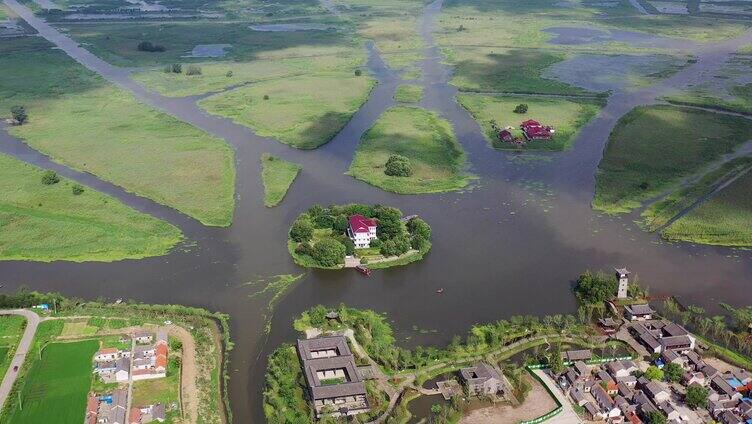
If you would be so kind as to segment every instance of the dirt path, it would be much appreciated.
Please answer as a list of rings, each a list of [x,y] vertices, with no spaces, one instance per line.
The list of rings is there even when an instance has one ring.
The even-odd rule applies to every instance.
[[[198,419],[198,398],[197,378],[196,349],[195,342],[191,334],[187,330],[182,327],[174,325],[167,326],[169,335],[180,340],[182,344],[181,379],[181,388],[182,408],[188,423],[196,423]]]

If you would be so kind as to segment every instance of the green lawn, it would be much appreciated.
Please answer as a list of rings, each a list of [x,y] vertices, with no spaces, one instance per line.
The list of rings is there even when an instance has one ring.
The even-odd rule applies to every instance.
[[[4,155],[0,155],[0,191],[4,192],[0,204],[0,259],[51,261],[58,260],[81,261],[109,261],[140,258],[165,254],[183,237],[179,229],[165,222],[134,210],[115,199],[87,187],[78,196],[72,193],[73,182],[65,178],[53,185],[44,185],[41,181],[44,171]]]
[[[580,99],[572,100],[560,98],[546,98],[515,96],[494,96],[470,94],[461,94],[456,97],[460,104],[470,112],[482,127],[486,139],[495,147],[501,149],[519,149],[513,144],[499,141],[496,132],[492,129],[491,120],[495,120],[498,126],[502,128],[509,126],[516,128],[525,120],[534,119],[546,125],[551,125],[556,129],[553,139],[546,141],[531,141],[525,147],[526,149],[555,150],[563,150],[569,148],[579,129],[592,119],[600,110],[600,103],[595,100]],[[513,112],[516,106],[523,103],[528,105],[528,112],[524,114],[518,114]]]
[[[398,87],[394,96],[395,100],[399,103],[419,103],[423,96],[423,87],[417,85],[405,84]]]
[[[732,152],[736,146],[748,140],[752,129],[752,123],[743,118],[671,106],[660,105],[636,108],[621,119],[610,136],[596,176],[596,189],[593,208],[610,213],[624,213],[641,206],[642,202],[675,187],[682,179],[697,173],[724,154]]]
[[[207,225],[227,226],[231,224],[234,205],[234,153],[227,144],[189,125],[140,103],[131,95],[107,83],[44,42],[22,38],[3,42],[0,50],[0,93],[0,115],[6,116],[11,105],[24,104],[29,112],[29,123],[10,129],[11,134],[24,140],[34,148],[71,167],[94,174],[128,190],[184,212]]]
[[[458,142],[450,124],[435,113],[423,109],[411,107],[395,107],[386,111],[364,135],[361,140],[348,173],[358,179],[388,191],[403,194],[413,194],[443,192],[461,189],[467,186],[472,177],[465,172],[466,154]],[[408,177],[387,176],[384,171],[386,161],[392,153],[405,156],[410,160],[414,173]]]
[[[36,360],[27,374],[21,390],[22,410],[15,405],[11,407],[7,417],[8,424],[35,424],[47,422],[59,424],[79,424],[84,416],[87,396],[91,380],[91,359],[99,344],[94,339],[71,343],[50,343],[43,351],[42,360]]]
[[[262,177],[265,193],[264,202],[267,207],[272,207],[277,205],[282,201],[288,190],[302,168],[298,165],[275,157],[268,154],[264,154],[261,159],[262,169]]]
[[[134,382],[132,402],[133,406],[144,406],[156,403],[161,403],[167,405],[174,403],[179,403],[180,375],[180,365],[175,359],[171,359],[168,365],[167,376],[168,377],[150,380],[143,380]]]
[[[752,186],[752,172],[748,172],[722,191],[699,206],[687,215],[679,219],[663,231],[662,235],[670,240],[677,240],[716,245],[747,247],[752,246]]]
[[[350,74],[333,74],[329,75],[308,75],[261,82],[210,97],[200,102],[201,107],[211,113],[229,118],[239,124],[247,126],[254,130],[258,135],[272,137],[284,143],[300,149],[314,149],[326,143],[338,133],[366,100],[375,83],[372,78]]]

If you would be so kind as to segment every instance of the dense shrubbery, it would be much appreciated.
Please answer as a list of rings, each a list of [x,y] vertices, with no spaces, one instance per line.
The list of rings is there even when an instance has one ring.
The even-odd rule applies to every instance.
[[[388,159],[385,166],[385,174],[389,176],[406,177],[411,176],[413,172],[412,167],[410,161],[407,157],[396,154],[392,154]]]
[[[268,423],[302,423],[314,421],[307,404],[304,399],[303,382],[303,377],[295,349],[292,345],[284,345],[277,349],[269,356],[264,394],[264,413]]]
[[[176,64],[169,65],[164,68],[164,72],[167,73],[174,73],[178,74],[182,73],[182,64],[178,63],[174,63]]]
[[[201,75],[202,73],[202,69],[198,66],[193,65],[189,65],[186,70],[186,75],[192,76],[195,75]]]
[[[57,174],[57,173],[51,170],[50,170],[43,172],[42,178],[41,180],[44,185],[52,185],[57,183],[60,181],[60,177]]]
[[[163,52],[166,50],[164,46],[158,44],[154,44],[149,41],[143,41],[138,44],[137,48],[139,51],[150,52]]]
[[[589,270],[578,278],[575,290],[576,295],[580,301],[586,304],[592,304],[601,303],[614,297],[618,287],[618,282],[614,276],[607,275],[601,271],[596,274],[592,274]]]
[[[526,104],[518,104],[515,108],[513,113],[524,114],[528,112],[528,105]]]
[[[21,125],[25,123],[28,119],[28,115],[24,106],[13,106],[11,109],[11,114],[13,119],[17,124]]]
[[[74,184],[72,187],[72,193],[75,195],[79,195],[83,193],[84,192],[84,188],[82,185],[78,184]]]
[[[304,264],[310,263],[314,266],[330,268],[341,265],[344,261],[344,255],[355,255],[355,245],[347,234],[350,216],[358,214],[378,220],[377,235],[378,239],[372,241],[371,248],[378,249],[383,256],[399,256],[412,250],[425,251],[430,247],[431,228],[425,221],[416,217],[410,219],[406,223],[402,221],[402,212],[395,208],[376,205],[349,204],[341,206],[333,205],[327,208],[315,205],[298,217],[291,227],[289,233],[290,240],[294,243],[291,247],[292,252],[302,258]]]

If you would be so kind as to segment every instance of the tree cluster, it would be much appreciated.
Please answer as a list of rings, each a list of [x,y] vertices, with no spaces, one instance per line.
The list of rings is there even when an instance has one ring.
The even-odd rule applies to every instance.
[[[41,181],[43,185],[52,185],[58,183],[60,180],[60,178],[55,171],[49,170],[48,170],[43,173]]]
[[[618,282],[615,277],[601,272],[594,274],[588,271],[578,278],[576,286],[574,290],[577,297],[583,304],[593,304],[602,303],[614,297],[618,287]]]
[[[528,108],[529,109],[527,104],[519,104],[515,107],[514,112],[515,113],[520,114],[524,114],[528,112]]]
[[[385,174],[389,176],[406,177],[411,176],[413,172],[412,166],[409,159],[403,155],[393,154],[388,159],[385,165]]]
[[[13,120],[19,125],[23,125],[28,119],[28,115],[24,106],[13,106],[11,109],[11,113]]]

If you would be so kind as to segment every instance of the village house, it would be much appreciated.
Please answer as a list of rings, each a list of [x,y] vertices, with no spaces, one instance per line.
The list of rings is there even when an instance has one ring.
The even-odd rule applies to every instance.
[[[587,361],[592,359],[592,351],[588,349],[583,350],[573,350],[567,351],[562,354],[564,361],[572,363],[578,361]]]
[[[133,335],[133,338],[137,344],[147,344],[152,343],[153,337],[152,333],[148,332],[138,332]]]
[[[129,416],[130,424],[145,424],[153,422],[165,422],[166,417],[164,404],[155,404],[142,407],[132,407]]]
[[[357,214],[349,217],[348,236],[353,242],[358,249],[369,248],[371,241],[377,239],[377,221],[373,219],[369,219],[362,215]]]
[[[98,423],[114,424],[126,424],[127,391],[122,389],[115,389],[111,395],[103,396],[98,399],[97,420]]]
[[[99,376],[104,383],[124,382],[128,381],[129,377],[131,363],[129,358],[125,357],[122,357],[116,361],[100,362],[95,364],[93,372]]]
[[[639,304],[629,305],[625,306],[625,316],[628,320],[633,321],[640,321],[651,320],[655,312],[650,306],[649,304],[645,303],[643,304]]]
[[[626,377],[639,370],[637,366],[633,361],[627,360],[620,360],[607,363],[605,367],[608,372],[613,378],[617,379],[622,377]]]
[[[544,126],[537,121],[531,119],[523,122],[520,127],[526,139],[530,141],[535,140],[549,140],[552,138],[555,131],[552,127],[548,126]]]
[[[365,385],[356,367],[355,359],[350,350],[344,336],[329,336],[297,341],[297,352],[301,362],[309,396],[312,402],[316,417],[319,418],[327,413],[335,417],[354,415],[368,411],[370,407],[367,400]]]
[[[133,353],[133,365],[132,378],[134,381],[167,377],[166,374],[168,363],[168,337],[165,329],[161,328],[157,330],[156,344],[152,345],[136,346]]]
[[[514,136],[509,130],[505,129],[499,132],[498,135],[499,140],[503,141],[504,142],[513,142],[514,140]]]
[[[480,362],[474,366],[460,369],[460,374],[467,387],[468,391],[471,395],[493,395],[502,390],[503,386],[502,380],[498,371],[486,363]]]

